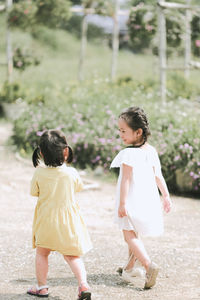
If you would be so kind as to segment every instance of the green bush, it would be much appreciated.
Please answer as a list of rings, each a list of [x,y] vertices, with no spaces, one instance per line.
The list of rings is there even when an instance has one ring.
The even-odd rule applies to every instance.
[[[21,84],[17,82],[10,83],[7,81],[5,81],[1,89],[0,90],[0,103],[13,103],[19,98],[23,98],[25,95],[24,91],[22,88]]]
[[[194,15],[196,16],[193,16],[191,24],[191,30],[192,36],[191,34],[192,44],[192,51],[194,55],[200,57],[200,19],[199,15]]]
[[[39,0],[34,1],[36,2],[37,10],[35,16],[36,22],[49,27],[54,28],[61,28],[63,23],[67,22],[70,16],[70,1],[66,0],[47,0],[43,1]]]
[[[151,10],[145,7],[141,1],[137,6],[132,8],[129,18],[128,23],[128,27],[130,39],[130,44],[133,51],[138,52],[143,51],[149,47],[153,48],[154,54],[158,54],[157,44],[153,46],[156,33],[159,29],[158,28],[157,15],[156,8]],[[177,50],[181,45],[183,32],[184,22],[184,14],[178,12],[172,13],[172,11],[165,10],[166,22],[167,45],[172,48]],[[168,48],[168,55],[172,55],[172,49],[171,52]]]
[[[156,123],[157,127],[153,129],[154,141],[158,149],[162,165],[164,175],[172,191],[177,191],[176,172],[178,170],[185,174],[190,178],[192,183],[191,187],[191,191],[198,192],[200,191],[200,157],[199,153],[200,141],[198,132],[200,123],[197,119],[197,116],[199,112],[199,104],[189,103],[187,100],[179,98],[180,103],[172,101],[168,102],[164,109],[161,106],[159,117]]]
[[[50,0],[41,1],[39,0],[34,1],[32,0],[27,1],[23,0],[13,4],[12,9],[10,10],[8,18],[10,27],[16,28],[17,27],[22,29],[27,30],[27,29],[32,30],[35,25],[41,24],[52,28],[59,27],[69,19],[70,15],[70,1],[66,0],[56,0],[58,1]]]
[[[63,24],[62,28],[65,29],[71,33],[72,33],[78,37],[79,39],[81,36],[81,29],[83,17],[82,16],[74,15],[73,15],[66,24]],[[88,40],[101,40],[102,42],[102,38],[106,38],[106,34],[104,33],[103,29],[93,24],[90,24],[89,22],[88,27],[87,36]]]
[[[37,8],[35,4],[35,3],[36,2],[23,0],[18,3],[14,3],[8,17],[9,25],[14,28],[18,27],[25,30],[32,28],[35,24],[35,14],[37,10]]]
[[[57,99],[55,103],[47,104],[30,105],[27,111],[14,122],[13,140],[22,153],[32,151],[38,142],[38,137],[44,129],[55,128],[62,129],[66,134],[68,142],[74,150],[75,156],[75,162],[78,167],[83,168],[89,166],[93,168],[100,166],[108,170],[112,159],[123,146],[118,135],[117,124],[117,117],[122,109],[134,105],[143,107],[147,113],[150,121],[152,135],[150,142],[158,149],[163,169],[163,172],[171,190],[177,190],[176,179],[176,169],[186,173],[192,180],[192,190],[198,193],[200,185],[200,177],[199,168],[200,160],[199,153],[200,139],[198,138],[200,125],[198,115],[200,110],[197,104],[188,100],[170,101],[164,104],[161,102],[159,97],[152,87],[150,88],[140,85],[135,85],[130,81],[121,85],[101,83],[91,84],[80,86],[74,86],[68,89],[68,93],[65,101]]]
[[[32,54],[26,50],[22,49],[18,47],[19,48],[15,48],[13,54],[13,64],[14,68],[15,68],[21,71],[24,71],[28,66],[35,65],[35,66],[40,64],[40,61],[38,57]]]
[[[143,8],[145,9],[139,10],[135,10],[133,9],[130,14],[128,22],[128,26],[130,38],[131,45],[134,51],[141,51],[148,48],[156,32],[156,16],[153,11],[148,11],[148,9]]]
[[[168,76],[167,85],[167,89],[168,97],[173,100],[173,99],[177,99],[179,102],[181,98],[191,99],[192,98],[198,97],[198,96],[200,93],[200,87],[197,87],[191,79],[186,79],[183,74],[182,74],[175,72]]]
[[[44,45],[45,45],[53,49],[53,50],[57,50],[59,46],[59,41],[61,41],[57,38],[56,31],[53,31],[47,27],[43,26],[39,25],[41,26],[36,26],[33,28],[32,29],[31,34],[34,39],[36,39]]]

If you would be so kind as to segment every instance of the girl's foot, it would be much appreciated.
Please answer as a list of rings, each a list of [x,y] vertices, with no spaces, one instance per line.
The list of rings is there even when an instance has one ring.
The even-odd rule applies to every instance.
[[[81,284],[81,286],[79,286],[78,300],[91,300],[91,292],[89,286],[86,284]]]
[[[146,273],[146,279],[144,288],[147,289],[151,288],[152,287],[156,284],[156,280],[159,270],[158,266],[154,263],[152,262],[149,266],[149,267]]]
[[[133,266],[135,267],[129,270],[123,270],[122,275],[122,279],[127,282],[134,283],[135,281],[135,277],[139,277],[144,278],[145,276],[145,270],[141,265],[139,266]]]
[[[133,269],[134,266],[136,261],[137,261],[137,260],[132,252],[129,256],[128,260],[125,266],[123,267],[119,267],[117,270],[117,274],[118,272],[121,277],[124,270],[128,270]]]
[[[27,292],[27,294],[34,296],[40,297],[43,298],[47,298],[49,294],[48,293],[48,287],[47,285],[41,286],[39,287],[37,284],[35,287],[31,287]]]

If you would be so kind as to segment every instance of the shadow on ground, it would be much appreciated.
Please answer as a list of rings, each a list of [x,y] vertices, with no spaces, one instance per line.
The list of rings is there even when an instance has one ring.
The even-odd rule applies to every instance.
[[[131,283],[131,285],[123,281],[119,275],[117,274],[108,274],[100,273],[98,274],[88,274],[88,282],[89,282],[91,286],[95,286],[104,285],[108,287],[117,287],[119,286],[128,288],[132,290],[139,291],[144,291],[144,289],[142,288],[134,287]],[[48,285],[52,287],[63,286],[67,287],[68,286],[77,286],[77,282],[75,278],[73,277],[65,277],[63,278],[48,278]],[[12,280],[11,283],[15,285],[26,285],[28,286],[33,285],[34,281],[35,283],[35,278],[31,278],[27,279],[22,279]],[[19,299],[17,298],[10,298],[11,299]],[[51,298],[54,299],[58,300],[58,298]],[[27,298],[22,298],[23,300]],[[9,299],[9,298],[5,298],[5,299]]]
[[[31,300],[38,299],[38,297],[32,296],[30,297],[29,295],[25,294],[0,294],[0,299],[3,300],[28,300],[33,299]],[[61,300],[61,298],[56,296],[54,297],[53,297],[49,295],[48,299],[51,300]]]

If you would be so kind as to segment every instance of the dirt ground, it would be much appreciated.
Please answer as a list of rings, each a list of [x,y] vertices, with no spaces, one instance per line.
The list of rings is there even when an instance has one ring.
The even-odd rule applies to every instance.
[[[100,185],[99,189],[92,189],[81,192],[77,196],[90,232],[94,248],[84,258],[88,274],[88,279],[93,291],[93,300],[105,300],[116,299],[135,300],[145,299],[152,300],[156,299],[163,300],[200,300],[200,201],[196,199],[185,198],[172,196],[173,204],[173,210],[169,215],[165,215],[165,235],[157,239],[148,238],[144,239],[145,246],[154,261],[160,265],[160,271],[156,286],[150,290],[143,290],[144,280],[138,278],[133,285],[125,283],[120,276],[116,273],[116,269],[124,264],[126,260],[127,252],[121,233],[113,222],[113,216],[115,185],[101,180],[96,177],[93,179]],[[35,283],[34,266],[34,256],[35,252],[31,247],[31,226],[36,199],[29,195],[29,186],[33,171],[31,164],[17,159],[12,149],[5,145],[7,139],[11,132],[11,125],[0,122],[0,215],[0,300],[27,300],[36,298],[26,295],[27,288]],[[60,254],[52,253],[49,260],[49,275],[48,280],[50,295],[49,300],[72,300],[77,298],[77,287],[76,280]]]

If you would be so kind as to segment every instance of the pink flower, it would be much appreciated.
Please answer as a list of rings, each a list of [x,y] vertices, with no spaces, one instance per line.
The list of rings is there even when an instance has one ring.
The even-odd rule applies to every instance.
[[[133,28],[137,30],[141,28],[141,26],[137,24],[132,26],[134,27]]]
[[[200,47],[200,40],[196,40],[195,43],[196,47]]]
[[[178,161],[180,158],[180,156],[178,154],[174,159],[174,161]]]
[[[146,30],[148,31],[152,31],[153,30],[153,26],[149,25],[148,23],[145,27]]]
[[[36,135],[39,136],[40,136],[45,132],[43,131],[37,131]]]
[[[99,142],[104,145],[106,144],[106,139],[104,138],[99,138]]]
[[[23,65],[22,61],[18,61],[17,64],[18,67],[21,67]]]
[[[111,116],[112,112],[111,110],[107,110],[106,112],[109,116],[110,114]]]

